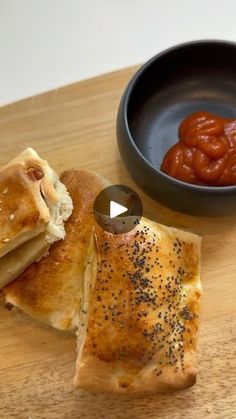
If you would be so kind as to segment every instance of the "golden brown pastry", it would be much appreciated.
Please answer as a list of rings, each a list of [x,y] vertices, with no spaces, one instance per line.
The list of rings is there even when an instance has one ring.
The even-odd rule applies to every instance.
[[[41,159],[33,149],[29,148],[23,152],[14,160],[0,170],[0,289],[10,282],[34,261],[43,255],[52,243],[59,239],[63,239],[65,235],[64,224],[72,212],[72,201],[65,187],[60,181],[57,175],[50,167],[46,161]],[[33,239],[34,247],[25,245]],[[14,261],[9,268],[10,261]],[[21,251],[18,250],[22,247]]]
[[[47,255],[47,252],[51,245],[45,240],[45,233],[42,233],[37,236],[26,242],[12,251],[8,253],[0,259],[0,282],[2,288],[11,282],[12,282],[12,279],[16,278],[35,261],[39,261],[42,257]]]
[[[96,226],[89,250],[85,275],[84,301],[82,307],[82,325],[78,332],[78,355],[75,382],[76,387],[97,391],[105,391],[121,393],[137,393],[170,391],[184,388],[195,384],[197,370],[196,357],[196,346],[198,323],[199,299],[201,295],[201,286],[199,274],[200,264],[200,238],[196,235],[173,228],[169,228],[143,218],[138,226],[129,233],[113,235]]]
[[[110,183],[103,178],[93,172],[72,170],[64,173],[61,177],[61,180],[65,185],[71,196],[74,208],[71,216],[65,225],[66,235],[65,239],[54,244],[50,249],[48,256],[44,258],[38,263],[33,264],[18,278],[4,290],[7,302],[16,306],[36,319],[51,325],[54,327],[62,330],[75,328],[79,321],[80,306],[83,289],[84,264],[86,258],[92,230],[94,226],[93,207],[94,200],[98,193]]]

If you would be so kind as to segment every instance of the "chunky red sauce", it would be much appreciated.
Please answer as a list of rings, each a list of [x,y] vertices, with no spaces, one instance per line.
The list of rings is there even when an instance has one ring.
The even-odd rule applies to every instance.
[[[202,184],[216,186],[236,185],[236,120],[223,118],[211,114],[206,112],[196,112],[186,118],[181,124],[179,128],[179,142],[172,147],[166,154],[160,169],[169,175],[182,181],[194,184]]]

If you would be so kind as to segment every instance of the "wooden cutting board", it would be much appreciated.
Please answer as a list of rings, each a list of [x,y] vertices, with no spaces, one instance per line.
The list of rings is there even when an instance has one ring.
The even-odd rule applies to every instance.
[[[35,419],[86,418],[111,419],[185,418],[189,419],[214,418],[236,419],[236,413],[236,263],[236,217],[216,218],[211,219],[188,216],[168,210],[148,197],[134,185],[121,161],[116,143],[115,125],[117,109],[123,90],[136,68],[130,68],[69,86],[4,107],[0,111],[0,165],[6,163],[27,146],[33,146],[58,172],[71,168],[83,168],[97,171],[115,183],[123,183],[135,188],[142,196],[145,216],[165,224],[190,230],[203,236],[202,261],[202,279],[204,294],[202,302],[201,323],[199,342],[199,372],[197,384],[192,388],[169,395],[156,395],[134,398],[109,395],[97,395],[73,389],[73,382],[76,354],[76,343],[73,334],[59,332],[34,321],[17,310],[7,311],[2,301],[0,305],[0,418]]]

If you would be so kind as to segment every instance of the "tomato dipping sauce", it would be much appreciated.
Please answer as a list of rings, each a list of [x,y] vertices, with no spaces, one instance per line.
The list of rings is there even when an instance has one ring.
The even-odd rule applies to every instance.
[[[164,158],[161,167],[162,171],[171,176],[187,183],[214,186],[223,186],[236,185],[236,119],[223,118],[206,112],[196,112],[184,119],[179,128],[179,142],[169,149]]]

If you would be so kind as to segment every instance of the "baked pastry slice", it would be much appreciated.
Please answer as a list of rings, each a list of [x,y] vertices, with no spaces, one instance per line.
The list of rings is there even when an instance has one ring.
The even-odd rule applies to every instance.
[[[110,183],[99,175],[88,171],[79,171],[71,170],[62,174],[61,180],[69,192],[73,202],[73,211],[71,216],[65,225],[66,236],[64,240],[56,242],[50,249],[47,257],[41,259],[39,263],[34,263],[10,285],[4,289],[6,297],[6,301],[16,306],[34,318],[61,330],[74,329],[79,322],[80,305],[82,296],[83,288],[84,266],[86,257],[93,228],[95,223],[93,215],[93,204],[96,197],[99,192]]]
[[[200,271],[200,238],[193,234],[173,228],[169,228],[143,218],[138,226],[128,233],[113,235],[96,226],[89,250],[85,275],[85,290],[82,308],[82,325],[78,332],[78,353],[75,382],[76,387],[97,391],[125,393],[165,392],[184,388],[195,384],[197,371],[196,350],[198,323],[199,301],[201,294]]]
[[[64,223],[69,217],[72,211],[72,201],[65,187],[60,181],[56,173],[50,167],[47,161],[41,159],[33,149],[29,148],[23,152],[14,160],[0,170],[0,289],[10,282],[34,261],[43,255],[52,243],[65,237]],[[32,240],[34,238],[33,244],[23,247],[19,253],[19,248]]]

